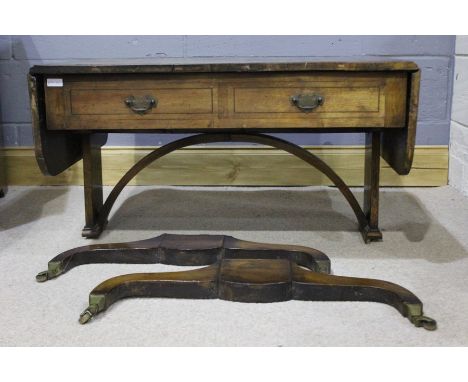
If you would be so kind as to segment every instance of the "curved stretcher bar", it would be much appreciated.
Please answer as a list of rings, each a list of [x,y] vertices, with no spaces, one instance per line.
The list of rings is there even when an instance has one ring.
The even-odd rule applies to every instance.
[[[169,143],[153,151],[136,163],[119,181],[112,190],[106,200],[99,212],[97,225],[101,227],[105,226],[112,208],[116,200],[126,185],[142,170],[158,159],[176,150],[186,147],[203,143],[234,142],[246,142],[260,144],[270,146],[287,152],[299,158],[314,167],[328,177],[332,183],[336,186],[343,195],[352,209],[358,221],[361,230],[366,230],[369,224],[367,218],[356,199],[349,188],[337,173],[318,157],[305,149],[299,146],[279,138],[267,135],[251,133],[247,134],[215,133],[204,133],[183,138]]]

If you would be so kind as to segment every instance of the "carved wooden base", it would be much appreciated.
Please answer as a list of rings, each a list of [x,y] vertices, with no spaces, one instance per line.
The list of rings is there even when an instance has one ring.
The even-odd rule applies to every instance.
[[[106,280],[91,291],[89,298],[89,306],[80,317],[80,323],[84,324],[97,314],[107,309],[118,300],[131,297],[166,297],[177,298],[222,299],[232,301],[265,303],[291,300],[326,301],[374,301],[391,305],[415,325],[430,330],[436,329],[436,321],[424,316],[422,302],[410,291],[398,285],[386,281],[330,275],[330,260],[324,253],[308,247],[288,245],[264,244],[239,240],[229,236],[209,235],[173,235],[165,234],[151,239],[133,242],[91,245],[75,248],[59,254],[49,262],[47,271],[39,273],[35,278],[40,282],[55,278],[77,266],[94,263],[164,264],[206,267],[188,271],[153,273],[139,273],[123,275]]]

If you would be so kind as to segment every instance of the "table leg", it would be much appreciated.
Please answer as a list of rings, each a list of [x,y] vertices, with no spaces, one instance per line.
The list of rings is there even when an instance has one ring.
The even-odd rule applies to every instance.
[[[83,136],[83,164],[84,186],[85,214],[85,226],[82,231],[82,236],[89,238],[93,238],[98,237],[106,224],[99,223],[98,218],[99,212],[102,207],[103,203],[102,172],[101,151],[101,144],[94,134],[87,134]]]
[[[379,186],[380,164],[380,132],[368,132],[366,135],[365,170],[364,189],[364,206],[363,210],[368,222],[367,226],[360,228],[365,242],[380,240],[382,239],[382,234],[378,227],[379,199]]]

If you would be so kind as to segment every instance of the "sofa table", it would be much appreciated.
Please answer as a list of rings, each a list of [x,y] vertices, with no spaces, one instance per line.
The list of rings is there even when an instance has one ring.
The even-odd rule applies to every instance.
[[[313,58],[309,60],[250,62],[246,60],[236,62],[172,59],[156,60],[52,64],[36,65],[30,69],[29,80],[37,162],[44,174],[55,176],[83,158],[85,205],[85,225],[82,235],[88,238],[98,237],[106,225],[109,214],[120,192],[131,179],[152,162],[177,149],[196,144],[218,142],[241,142],[262,144],[284,150],[298,157],[326,175],[338,188],[352,208],[365,242],[382,239],[378,221],[380,154],[399,175],[406,175],[410,170],[414,153],[420,73],[414,62],[364,60],[350,61]],[[302,147],[266,134],[279,132],[321,133],[326,132],[340,133],[363,132],[366,136],[364,202],[362,208],[343,180],[322,160]],[[101,146],[106,142],[107,134],[120,132],[197,133],[158,148],[135,164],[122,178],[104,202],[102,187]]]

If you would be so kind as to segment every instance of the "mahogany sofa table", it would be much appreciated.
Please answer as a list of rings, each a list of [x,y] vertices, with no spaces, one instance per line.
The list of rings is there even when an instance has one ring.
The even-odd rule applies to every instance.
[[[380,155],[400,176],[410,172],[414,152],[420,73],[414,62],[369,60],[347,61],[314,58],[300,61],[228,62],[222,60],[210,62],[167,59],[161,60],[78,63],[38,65],[31,68],[29,78],[36,156],[43,174],[54,176],[64,171],[79,160],[83,158],[85,203],[85,225],[82,235],[88,238],[98,237],[104,228],[113,205],[125,185],[140,171],[154,161],[175,150],[195,144],[217,142],[242,142],[263,144],[284,150],[298,157],[326,175],[338,188],[352,208],[365,242],[382,239],[378,221]],[[343,180],[322,160],[305,149],[281,139],[266,134],[280,132],[322,133],[327,132],[339,133],[362,132],[366,134],[364,201],[362,208]],[[157,149],[142,159],[127,172],[104,201],[102,187],[101,146],[106,142],[107,134],[121,132],[198,133],[170,143]]]

